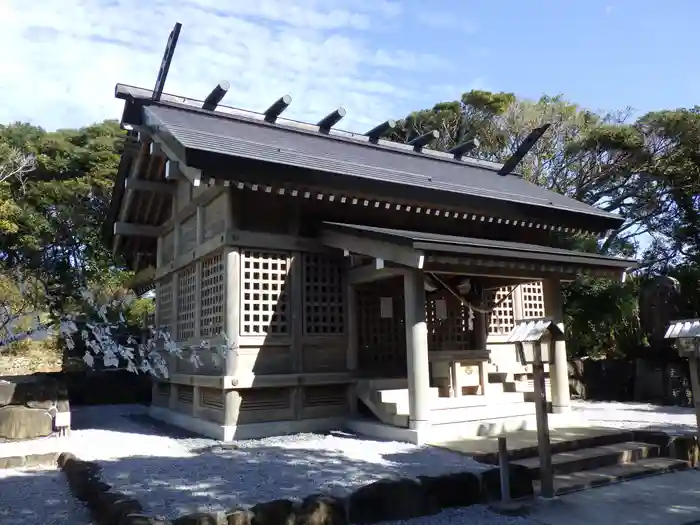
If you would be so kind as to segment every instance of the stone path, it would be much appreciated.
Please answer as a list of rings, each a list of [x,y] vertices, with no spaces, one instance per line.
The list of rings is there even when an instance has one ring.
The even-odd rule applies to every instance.
[[[675,525],[689,525],[700,522],[700,472],[696,470],[687,470],[679,473],[659,475],[569,494],[550,501],[541,501],[528,517],[534,522],[545,525],[645,525],[652,524]]]

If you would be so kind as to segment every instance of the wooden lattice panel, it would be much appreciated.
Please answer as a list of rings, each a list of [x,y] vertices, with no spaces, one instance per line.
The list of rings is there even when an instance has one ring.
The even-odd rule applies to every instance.
[[[177,385],[177,400],[182,403],[189,404],[193,404],[194,394],[194,390],[193,386],[185,385]]]
[[[225,270],[224,257],[223,253],[217,253],[202,260],[201,265],[201,288],[200,311],[200,337],[212,337],[221,333],[223,329],[224,319],[223,319],[225,295],[225,283],[224,274]]]
[[[156,394],[161,397],[166,397],[166,398],[170,396],[171,385],[169,383],[163,382],[157,382],[156,385]]]
[[[432,300],[426,301],[426,317],[430,350],[455,350],[468,349],[470,341],[470,334],[468,328],[468,311],[460,302],[452,298],[442,300],[446,302],[446,319],[439,318],[437,310],[437,300]]]
[[[305,387],[303,391],[303,405],[305,408],[335,406],[347,405],[347,389],[346,385],[321,385]]]
[[[358,338],[358,365],[363,374],[369,374],[393,376],[400,376],[406,372],[406,344],[403,299],[397,292],[403,283],[398,281],[393,289],[385,289],[376,285],[357,287],[356,292],[356,302]],[[381,318],[380,303],[381,297],[393,296],[392,318]],[[389,280],[383,285],[388,287]]]
[[[207,205],[203,207],[203,240],[205,241],[224,233],[226,225],[226,216],[228,208],[227,205],[228,193],[225,193],[214,199]]]
[[[171,230],[162,237],[161,241],[159,257],[160,265],[164,265],[170,263],[174,258],[174,230]]]
[[[308,335],[340,334],[344,332],[345,315],[343,272],[341,262],[336,258],[320,254],[304,253],[303,257],[304,307],[304,331]]]
[[[195,321],[196,299],[196,265],[193,264],[181,270],[178,275],[178,294],[177,301],[178,307],[177,314],[177,340],[182,341],[190,339],[195,336]]]
[[[520,285],[522,304],[523,318],[540,318],[545,316],[544,300],[542,282],[536,282]]]
[[[290,332],[288,278],[291,260],[288,253],[248,250],[242,250],[241,257],[241,334],[246,335],[285,335]]]
[[[173,293],[172,279],[168,277],[168,279],[160,283],[157,289],[157,304],[159,324],[158,329],[168,334],[172,337],[174,321],[173,316]]]
[[[241,412],[250,411],[259,411],[283,409],[290,408],[291,399],[290,401],[289,389],[285,388],[281,389],[277,388],[254,388],[240,391],[241,400],[240,409]]]
[[[488,300],[489,304],[499,304],[493,310],[489,316],[489,335],[504,335],[508,334],[514,329],[515,325],[513,303],[511,289],[506,287],[493,291],[488,294]]]
[[[212,388],[200,388],[200,403],[202,407],[218,410],[224,410],[224,391]]]
[[[195,213],[181,223],[179,227],[178,248],[178,255],[181,255],[196,248],[197,242],[197,218]]]

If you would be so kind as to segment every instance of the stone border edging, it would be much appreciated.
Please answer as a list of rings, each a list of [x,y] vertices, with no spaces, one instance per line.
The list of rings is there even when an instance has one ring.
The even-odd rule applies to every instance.
[[[458,472],[435,476],[421,476],[417,479],[382,479],[359,488],[345,498],[322,494],[309,495],[298,503],[284,498],[256,504],[249,508],[233,508],[226,512],[186,514],[173,520],[164,520],[144,515],[142,505],[135,499],[122,493],[112,491],[112,487],[101,480],[101,468],[97,463],[81,460],[71,453],[65,452],[58,455],[57,464],[66,477],[70,492],[87,506],[96,525],[349,525],[367,525],[387,521],[397,521],[436,514],[446,509],[500,501],[500,473],[497,467],[488,469],[478,474],[470,472]],[[533,479],[529,469],[511,469],[511,495],[514,500],[533,497]]]
[[[53,451],[53,453],[32,454],[0,457],[0,469],[8,469],[28,467],[54,467],[60,454]]]

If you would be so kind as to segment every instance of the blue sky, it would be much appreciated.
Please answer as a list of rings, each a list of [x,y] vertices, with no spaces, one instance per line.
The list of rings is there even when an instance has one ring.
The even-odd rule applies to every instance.
[[[455,98],[473,88],[510,91],[528,98],[560,93],[590,109],[621,109],[628,105],[640,111],[694,105],[700,78],[698,52],[694,43],[700,11],[700,3],[689,0],[654,2],[647,0],[538,0],[498,2],[489,0],[147,0],[0,0],[0,44],[5,51],[0,66],[0,122],[25,119],[49,128],[83,125],[104,118],[119,118],[121,104],[113,99],[114,83],[123,82],[152,88],[168,33],[176,21],[183,22],[183,32],[166,90],[201,99],[218,80],[227,79],[233,86],[224,103],[260,111],[285,92],[294,96],[288,116],[315,121],[341,104],[348,109],[344,127],[361,131],[382,120]]]

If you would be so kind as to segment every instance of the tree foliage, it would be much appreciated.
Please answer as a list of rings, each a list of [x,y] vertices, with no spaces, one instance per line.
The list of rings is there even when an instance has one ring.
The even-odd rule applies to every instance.
[[[438,103],[431,108],[414,112],[402,120],[389,138],[405,142],[435,129],[441,134],[432,147],[446,150],[468,139],[477,138],[480,145],[470,154],[479,158],[501,162],[509,158],[532,130],[547,123],[551,126],[517,168],[517,172],[531,182],[621,216],[625,223],[603,239],[559,239],[571,247],[613,255],[640,256],[643,264],[636,280],[625,284],[599,280],[582,280],[569,286],[566,294],[568,323],[575,336],[570,337],[574,353],[590,355],[617,355],[636,351],[646,343],[641,334],[636,304],[637,288],[649,275],[679,272],[688,302],[685,310],[690,317],[700,315],[700,305],[694,293],[698,288],[700,249],[700,108],[656,111],[632,120],[630,110],[602,113],[584,109],[560,96],[544,96],[535,101],[519,99],[514,94],[469,91],[458,100]]]

